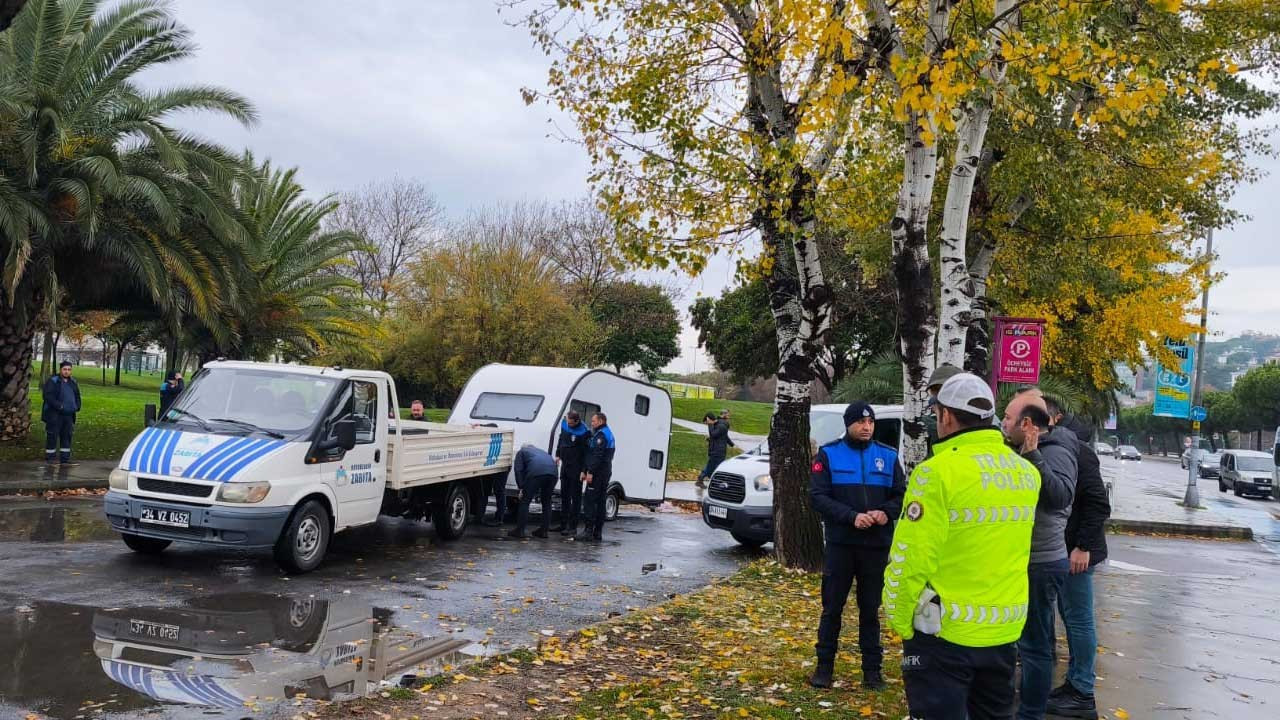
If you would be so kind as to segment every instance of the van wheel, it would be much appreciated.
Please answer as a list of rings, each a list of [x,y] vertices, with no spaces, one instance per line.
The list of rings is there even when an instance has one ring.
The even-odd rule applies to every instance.
[[[745,547],[751,549],[760,549],[765,543],[765,541],[753,538],[749,538],[745,536],[741,535],[736,532],[731,531],[731,535],[736,542]]]
[[[1236,497],[1243,497],[1244,493],[1242,491],[1240,486],[1238,482],[1233,482],[1232,487],[1233,492]]]
[[[1218,480],[1218,486],[1219,492],[1225,493],[1227,489],[1224,483],[1220,477]]]
[[[459,483],[453,483],[449,489],[443,502],[433,504],[432,513],[432,522],[438,535],[442,538],[448,540],[454,540],[462,537],[468,526],[470,515],[470,497],[465,487]]]
[[[612,489],[608,491],[605,500],[605,521],[612,521],[617,519],[622,501],[620,490]]]
[[[144,537],[131,534],[122,534],[121,536],[126,546],[135,552],[146,555],[155,555],[160,553],[168,547],[172,541],[167,540]]]
[[[274,548],[275,559],[282,568],[291,573],[308,573],[320,565],[326,553],[330,535],[330,521],[328,513],[322,504],[315,500],[308,500],[295,509]]]

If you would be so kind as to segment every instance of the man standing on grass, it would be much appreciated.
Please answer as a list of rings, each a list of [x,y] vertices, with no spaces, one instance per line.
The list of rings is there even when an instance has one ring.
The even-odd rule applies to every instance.
[[[81,410],[81,397],[77,382],[72,376],[72,366],[70,362],[63,361],[59,367],[59,373],[50,377],[42,387],[42,419],[46,427],[46,441],[45,460],[48,465],[60,463],[63,467],[75,465],[71,457],[72,437],[77,413]]]
[[[705,487],[705,481],[710,479],[718,466],[725,461],[729,444],[729,431],[727,422],[717,418],[711,411],[704,414],[704,422],[708,431],[707,441],[708,445],[708,460],[703,470],[701,470],[696,481],[696,486],[700,489]]]
[[[900,513],[906,482],[896,449],[873,440],[876,416],[872,407],[863,401],[850,404],[844,412],[845,436],[823,446],[816,454],[811,470],[811,503],[825,523],[825,564],[822,582],[822,611],[816,647],[817,667],[809,682],[818,689],[831,687],[844,607],[856,578],[856,597],[859,614],[859,640],[864,686],[877,690],[883,688],[879,610],[894,521]]]

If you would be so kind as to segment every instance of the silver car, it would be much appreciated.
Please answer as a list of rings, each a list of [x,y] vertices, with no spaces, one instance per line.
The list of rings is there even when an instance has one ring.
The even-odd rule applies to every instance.
[[[1188,469],[1194,453],[1198,458],[1198,477],[1203,478],[1215,478],[1219,477],[1221,459],[1223,451],[1217,450],[1197,449],[1199,450],[1185,449],[1180,458],[1181,468]]]

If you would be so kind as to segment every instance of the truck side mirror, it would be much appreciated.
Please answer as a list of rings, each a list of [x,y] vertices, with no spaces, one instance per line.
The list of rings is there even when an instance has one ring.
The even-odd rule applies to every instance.
[[[345,451],[349,451],[353,449],[356,443],[356,424],[353,420],[345,419],[336,422],[333,427],[336,446],[341,448]]]
[[[144,407],[144,427],[152,427],[157,421],[157,406],[154,404],[146,404]]]

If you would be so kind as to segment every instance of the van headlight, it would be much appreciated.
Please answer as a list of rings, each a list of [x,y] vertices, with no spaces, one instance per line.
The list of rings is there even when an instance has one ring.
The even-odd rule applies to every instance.
[[[755,490],[759,492],[771,492],[772,488],[772,481],[770,476],[766,474],[767,475],[762,475],[755,478],[754,483]]]
[[[110,472],[108,480],[110,489],[127,491],[129,475],[128,471],[119,468],[115,468]]]
[[[218,495],[218,500],[226,502],[243,503],[257,503],[266,498],[271,486],[269,482],[262,481],[260,482],[225,483],[221,486]]]

